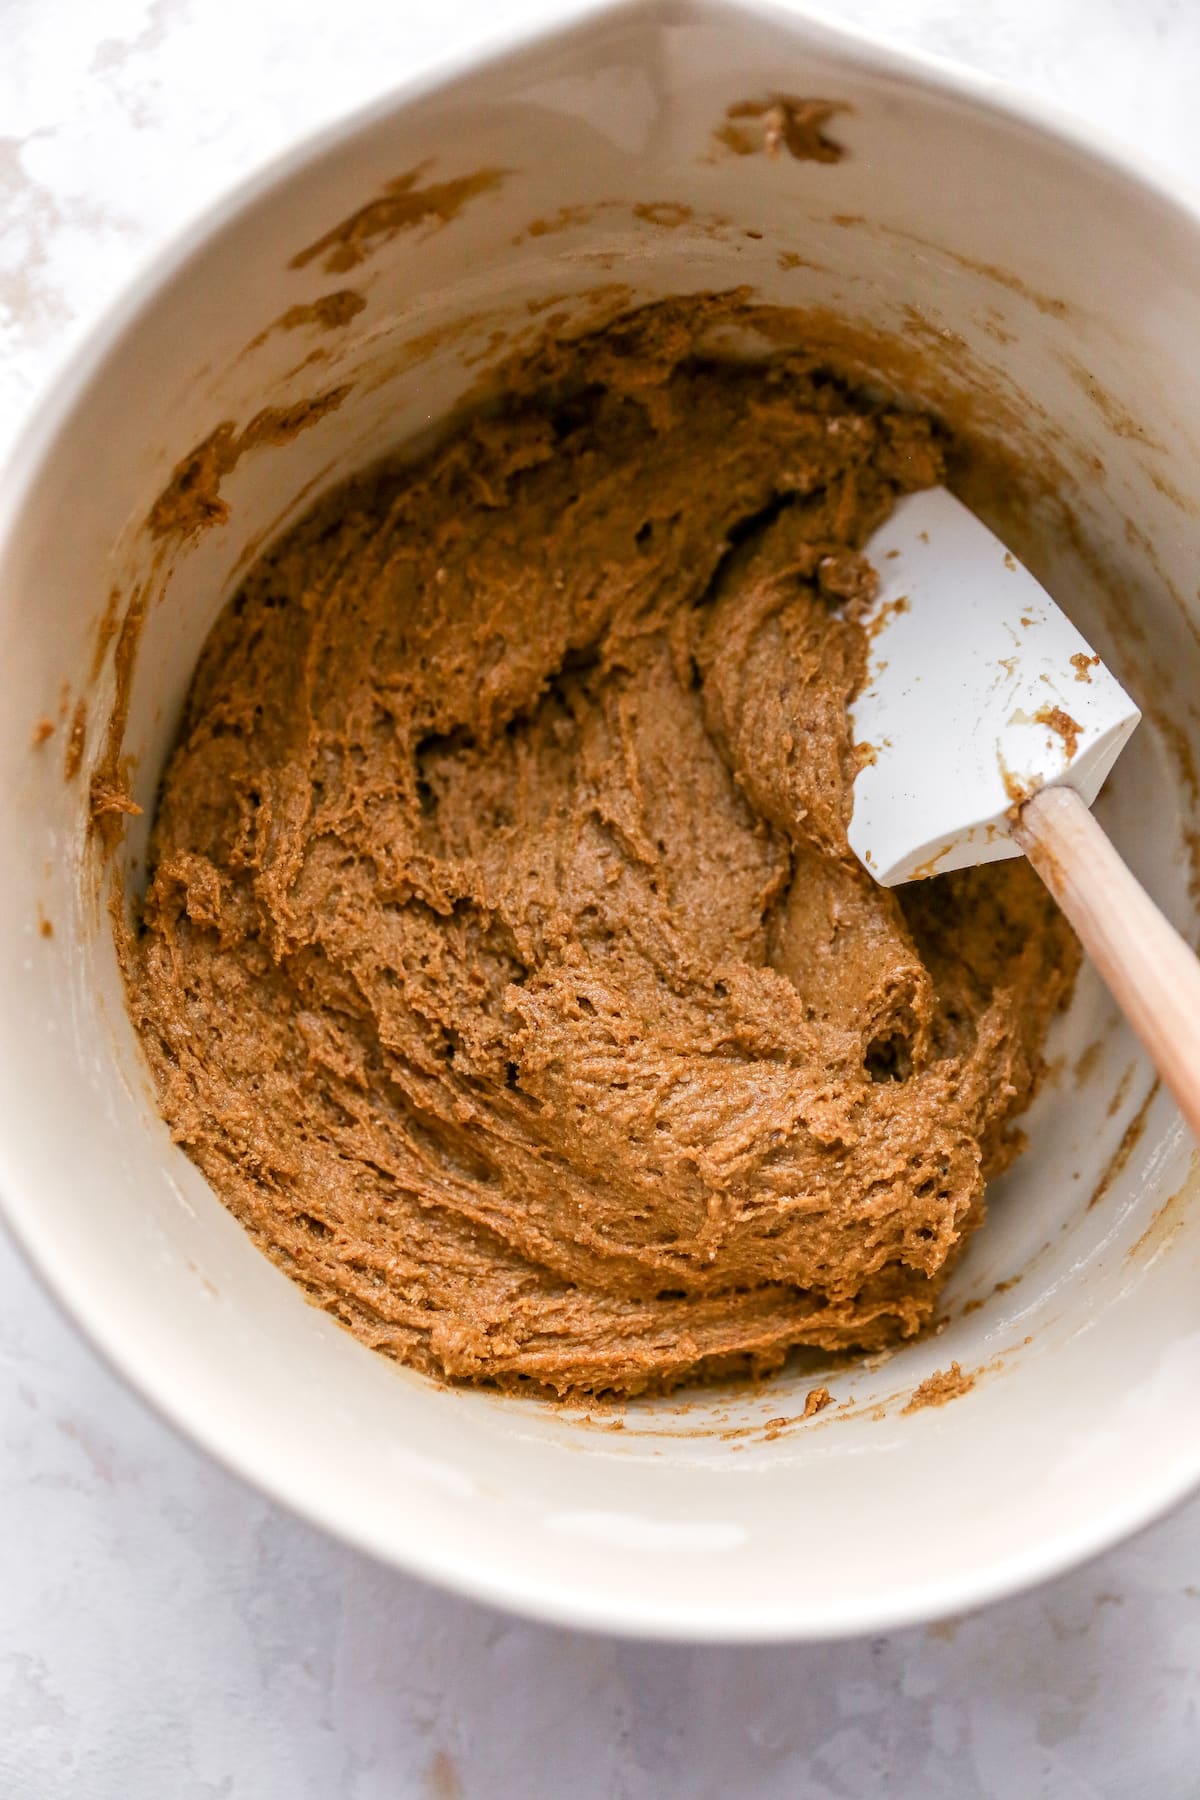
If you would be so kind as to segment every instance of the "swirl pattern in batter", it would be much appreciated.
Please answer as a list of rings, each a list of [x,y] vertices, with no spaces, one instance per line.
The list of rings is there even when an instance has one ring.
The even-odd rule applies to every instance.
[[[530,359],[496,411],[469,424],[419,467],[384,466],[328,498],[254,567],[205,647],[161,792],[144,913],[127,947],[130,999],[172,1132],[267,1255],[364,1341],[434,1375],[563,1393],[661,1391],[689,1379],[778,1366],[793,1345],[877,1350],[929,1324],[946,1270],[982,1217],[985,1182],[1013,1158],[1050,1018],[1069,994],[1077,958],[1071,934],[1027,866],[1011,861],[886,892],[860,870],[845,843],[856,757],[846,710],[866,666],[859,611],[874,579],[859,550],[899,493],[942,479],[944,444],[928,418],[868,399],[803,354],[737,366],[698,355],[686,303],[631,313],[602,333]]]

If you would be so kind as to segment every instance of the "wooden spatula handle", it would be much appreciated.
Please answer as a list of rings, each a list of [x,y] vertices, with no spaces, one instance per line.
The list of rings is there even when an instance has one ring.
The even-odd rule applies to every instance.
[[[1015,833],[1031,863],[1048,886],[1180,1107],[1193,1133],[1200,1139],[1200,961],[1147,895],[1077,793],[1065,787],[1045,787],[1024,804]]]

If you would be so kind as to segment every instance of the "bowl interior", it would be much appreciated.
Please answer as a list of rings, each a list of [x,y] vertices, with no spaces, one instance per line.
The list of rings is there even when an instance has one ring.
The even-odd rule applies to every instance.
[[[1027,1119],[1030,1148],[991,1195],[990,1219],[952,1280],[942,1332],[877,1364],[824,1368],[805,1357],[774,1381],[610,1408],[562,1408],[437,1387],[358,1346],[260,1257],[165,1130],[126,1013],[105,903],[137,887],[157,782],[198,649],[250,558],[326,486],[391,448],[425,443],[462,408],[484,403],[498,363],[543,332],[576,333],[635,303],[683,293],[744,293],[714,312],[712,342],[737,355],[804,340],[943,414],[964,446],[962,489],[1042,579],[1139,700],[1146,719],[1099,802],[1106,826],[1162,905],[1194,941],[1200,885],[1200,609],[1198,602],[1200,223],[1120,167],[946,79],[801,22],[746,9],[620,7],[373,111],[277,168],[171,253],[78,359],[39,420],[0,502],[0,638],[13,701],[0,725],[7,880],[0,895],[0,1183],[13,1225],[67,1306],[141,1389],[212,1450],[292,1505],[386,1558],[548,1617],[679,1635],[792,1636],[878,1627],[982,1600],[1098,1547],[1183,1491],[1200,1471],[1188,1407],[1200,1371],[1198,1178],[1176,1113],[1090,970],[1050,1041],[1051,1074]],[[778,90],[840,103],[823,129],[845,152],[835,161],[768,153],[765,109]],[[144,812],[108,845],[86,830],[88,781],[122,762]],[[224,516],[182,541],[155,528],[155,502],[185,468],[185,491],[210,493],[214,455]],[[976,1382],[952,1405],[904,1411],[917,1383],[956,1360]],[[803,1421],[814,1377],[829,1386],[835,1405]]]

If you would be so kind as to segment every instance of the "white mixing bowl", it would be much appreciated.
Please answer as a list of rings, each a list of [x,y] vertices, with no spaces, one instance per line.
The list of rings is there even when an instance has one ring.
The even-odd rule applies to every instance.
[[[1200,215],[1115,151],[974,79],[763,8],[673,0],[608,8],[383,102],[292,152],[187,231],[129,290],[42,404],[0,492],[0,769],[6,801],[0,826],[0,1187],[10,1225],[66,1309],[137,1388],[214,1455],[290,1507],[388,1562],[533,1615],[627,1632],[725,1640],[811,1637],[882,1628],[970,1606],[1060,1570],[1147,1521],[1200,1480],[1200,1185],[1176,1114],[1088,971],[1050,1046],[1054,1072],[1028,1119],[1030,1150],[994,1192],[990,1221],[953,1280],[943,1332],[878,1364],[829,1373],[834,1405],[800,1423],[811,1368],[750,1388],[630,1405],[621,1417],[441,1388],[369,1352],[316,1309],[256,1251],[160,1122],[123,995],[104,900],[109,885],[136,886],[156,784],[198,648],[255,549],[340,475],[437,424],[513,344],[647,298],[740,286],[811,315],[806,330],[836,343],[848,320],[868,364],[946,414],[992,473],[975,495],[1117,669],[1149,715],[1101,804],[1115,838],[1177,924],[1195,934],[1200,733]],[[225,421],[227,449],[261,413],[345,388],[339,405],[243,452],[219,484],[229,515],[180,548],[144,524],[174,466]],[[826,128],[847,152],[837,163],[736,153],[719,136],[730,106],[781,91],[846,103]],[[143,814],[108,861],[86,831],[87,790],[135,647],[122,749]],[[976,1382],[950,1405],[904,1410],[917,1383],[955,1360]],[[87,704],[79,773],[63,777],[78,703]],[[343,288],[340,324],[293,311]],[[110,628],[145,600],[140,641]]]

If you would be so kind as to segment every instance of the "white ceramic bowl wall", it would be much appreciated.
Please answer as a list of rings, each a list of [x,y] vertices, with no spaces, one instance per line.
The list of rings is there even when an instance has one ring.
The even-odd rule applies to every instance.
[[[878,371],[948,411],[970,440],[1033,472],[988,502],[1010,538],[1122,675],[1150,715],[1101,804],[1119,844],[1175,920],[1194,934],[1200,697],[1200,218],[1111,151],[965,78],[766,10],[681,3],[610,9],[378,106],[293,153],[194,228],[139,281],[46,399],[0,493],[0,778],[0,1190],[13,1229],[68,1311],[142,1392],[212,1453],[290,1506],[388,1561],[525,1611],[576,1623],[681,1637],[803,1637],[877,1628],[967,1606],[1057,1570],[1150,1518],[1200,1478],[1200,1207],[1179,1122],[1089,973],[1051,1045],[1056,1071],[1029,1118],[1031,1149],[995,1192],[990,1223],[954,1278],[945,1331],[878,1366],[836,1373],[833,1408],[800,1425],[807,1370],[748,1391],[629,1406],[619,1433],[576,1413],[435,1386],[359,1347],[256,1252],[160,1123],[124,1002],[101,893],[108,879],[136,885],[147,819],[133,821],[115,870],[98,870],[85,831],[86,789],[114,696],[112,653],[90,674],[100,620],[114,587],[123,605],[152,562],[143,522],[175,463],[220,424],[352,384],[344,403],[285,445],[249,451],[221,486],[230,516],[160,567],[139,648],[124,746],[148,810],[197,652],[252,550],[338,476],[437,425],[497,358],[553,318],[557,330],[641,299],[746,285],[762,299],[879,334]],[[488,168],[505,172],[457,210],[381,237],[356,268],[290,267],[295,255],[419,164],[418,191]],[[731,103],[780,90],[847,103],[830,128],[848,152],[838,165],[719,153],[712,135]],[[64,728],[33,750],[35,721],[58,716],[64,682],[89,707],[83,773],[63,780]],[[345,286],[367,303],[342,330],[265,329],[289,309]],[[979,1376],[972,1391],[945,1408],[902,1411],[917,1382],[954,1360]]]

